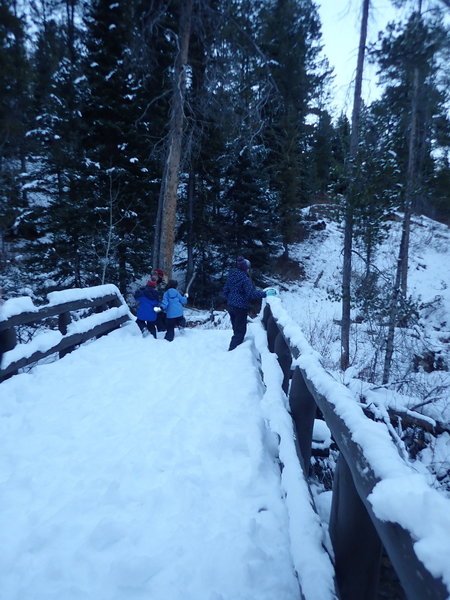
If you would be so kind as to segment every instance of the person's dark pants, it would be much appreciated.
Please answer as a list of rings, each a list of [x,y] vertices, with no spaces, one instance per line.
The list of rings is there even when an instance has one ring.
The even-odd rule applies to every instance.
[[[233,327],[233,333],[228,350],[232,350],[242,343],[244,340],[247,328],[247,321],[248,309],[229,306],[228,311],[230,315],[232,327]]]
[[[174,338],[174,333],[175,327],[182,326],[184,325],[185,321],[184,317],[180,316],[182,317],[171,318],[167,318],[166,316],[166,333],[164,339],[171,342]]]
[[[165,312],[161,311],[157,313],[156,327],[158,331],[163,332],[161,331],[166,331],[166,317]]]
[[[153,336],[156,340],[157,336],[156,326],[155,322],[148,321],[144,321],[137,318],[136,322],[142,333],[144,330],[146,326],[148,330]]]

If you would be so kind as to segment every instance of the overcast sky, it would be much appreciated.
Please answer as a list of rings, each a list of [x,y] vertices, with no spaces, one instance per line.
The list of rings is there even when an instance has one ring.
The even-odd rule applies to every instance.
[[[322,30],[326,56],[335,70],[335,107],[339,113],[342,108],[348,115],[351,111],[353,90],[352,85],[356,67],[362,0],[318,0],[319,11],[322,22]],[[399,11],[393,8],[390,0],[373,0],[368,30],[368,43],[374,42],[377,38],[379,31],[385,28],[388,22],[399,18],[403,11]],[[376,89],[376,67],[366,63],[364,75],[363,97],[366,102],[370,101],[377,97],[378,93]]]

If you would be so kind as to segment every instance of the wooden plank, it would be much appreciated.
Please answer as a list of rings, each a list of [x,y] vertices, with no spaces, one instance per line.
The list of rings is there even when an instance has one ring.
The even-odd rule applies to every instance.
[[[375,476],[373,467],[366,458],[361,447],[353,441],[351,432],[341,417],[335,412],[333,404],[328,401],[326,397],[318,392],[313,382],[308,377],[304,369],[300,368],[305,384],[322,413],[335,441],[347,464],[352,477],[355,488],[382,542],[409,600],[448,600],[448,591],[442,580],[436,578],[429,572],[418,558],[414,550],[415,541],[409,532],[396,523],[380,521],[373,512],[372,505],[367,499],[373,489],[381,480]],[[295,359],[300,356],[300,351],[295,346],[291,346],[289,337],[284,335],[283,329],[273,317],[267,319],[267,329],[271,328],[270,335],[274,337],[273,328],[274,322],[284,337]]]
[[[409,600],[448,600],[448,592],[442,581],[434,578],[418,558],[413,548],[414,542],[410,533],[395,523],[380,521],[373,512],[372,506],[367,498],[380,479],[374,475],[373,468],[367,460],[361,447],[352,440],[352,434],[340,416],[336,414],[333,407],[324,396],[317,392],[313,382],[309,380],[303,371],[305,382],[321,411],[337,445],[344,456],[352,475],[355,487],[382,541]]]
[[[25,357],[10,364],[4,369],[0,369],[0,382],[19,369],[43,359],[55,353],[61,353],[66,350],[82,343],[90,339],[110,332],[118,328],[122,324],[129,320],[129,315],[123,315],[113,321],[109,321],[100,324],[87,332],[74,334],[65,337],[56,345],[43,352],[38,351],[29,357]]]
[[[35,311],[31,311],[12,316],[5,320],[0,320],[0,332],[13,326],[24,325],[41,321],[47,318],[58,315],[65,312],[69,312],[77,310],[97,307],[106,304],[117,301],[117,294],[108,294],[108,295],[92,299],[82,299],[55,305],[49,306],[44,306]]]

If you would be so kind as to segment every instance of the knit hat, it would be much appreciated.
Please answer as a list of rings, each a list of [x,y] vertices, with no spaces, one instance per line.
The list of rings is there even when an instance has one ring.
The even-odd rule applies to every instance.
[[[162,278],[164,276],[164,272],[163,270],[159,268],[155,268],[154,271],[158,276]]]
[[[238,269],[245,271],[247,271],[251,268],[251,264],[249,260],[246,259],[242,256],[238,256],[236,264]]]
[[[155,287],[156,285],[156,281],[150,280],[148,280],[147,283],[147,285],[151,287]]]

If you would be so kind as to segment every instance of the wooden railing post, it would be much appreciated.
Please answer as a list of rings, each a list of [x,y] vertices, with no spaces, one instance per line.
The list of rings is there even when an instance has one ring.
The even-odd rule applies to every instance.
[[[334,477],[332,502],[329,527],[329,531],[335,555],[335,564],[336,578],[341,600],[375,600],[377,596],[382,550],[382,544],[371,519],[357,491],[349,468],[341,452],[337,461]]]
[[[283,380],[282,387],[283,391],[287,394],[288,392],[291,373],[292,356],[289,348],[281,332],[279,332],[276,337],[274,343],[274,351],[277,357],[278,362],[283,373]]]
[[[16,327],[12,326],[0,331],[0,369],[2,362],[4,353],[14,349],[17,343],[17,337],[15,328]],[[17,375],[17,370],[9,374],[9,376]]]
[[[71,321],[71,316],[69,311],[61,313],[58,317],[58,327],[63,336],[67,334],[67,327]],[[69,348],[65,348],[59,352],[59,359],[63,358],[67,354],[69,353],[75,348],[73,347]]]
[[[267,329],[267,322],[268,320],[271,316],[271,309],[269,305],[267,303],[264,308],[262,318],[262,322],[265,328]]]
[[[16,334],[15,327],[10,327],[1,331],[0,332],[0,347],[4,353],[13,349],[14,349],[17,343],[17,338]]]
[[[317,413],[317,406],[313,397],[306,385],[300,369],[296,367],[293,374],[289,394],[289,401],[291,413],[297,435],[298,447],[305,477],[309,476],[314,421]]]
[[[309,369],[309,361],[302,367],[301,352],[311,352],[307,344],[299,346],[291,343],[282,321],[273,316],[269,303],[264,307],[263,322],[266,328],[268,350],[276,352],[285,377],[289,360],[285,360],[286,345],[295,360],[300,359],[300,366],[295,368],[288,393],[291,413],[296,435],[296,449],[307,480],[309,475],[314,422],[318,412],[322,415],[340,452],[335,471],[329,532],[334,549],[336,577],[338,583],[340,600],[374,600],[377,596],[383,546],[408,600],[449,600],[449,587],[444,580],[440,563],[434,568],[441,574],[435,575],[417,554],[414,530],[401,525],[394,506],[391,518],[378,519],[369,497],[376,486],[385,480],[377,474],[378,466],[365,452],[365,444],[357,441],[352,428],[336,406],[332,392],[330,400],[328,389],[341,385],[330,377],[316,360],[316,369]],[[412,502],[424,519],[434,517],[425,512],[419,502]],[[357,415],[356,423],[363,423],[364,414],[353,408],[351,414]],[[384,443],[390,445],[391,441],[387,435]],[[321,378],[327,379],[327,385],[322,385]],[[286,380],[286,376],[282,385],[286,392]],[[348,394],[348,389],[342,388],[343,394]],[[377,429],[377,437],[383,432]],[[434,527],[439,526],[434,519]],[[391,445],[390,451],[396,449]]]
[[[73,300],[59,302],[57,297],[51,299],[51,304],[39,308],[27,309],[13,314],[6,319],[0,320],[0,354],[13,349],[16,345],[15,326],[27,326],[32,323],[47,323],[46,328],[50,330],[55,327],[55,316],[58,320],[58,329],[62,335],[56,343],[45,340],[40,348],[30,353],[22,350],[17,357],[5,364],[3,356],[0,366],[0,382],[18,373],[18,370],[37,362],[53,354],[58,354],[60,358],[84,342],[109,333],[131,319],[130,313],[121,296],[113,289],[98,290],[94,289],[92,296],[88,288],[85,298],[77,292]],[[84,314],[80,317],[81,325],[68,334],[68,326],[71,321],[71,313],[82,310]],[[94,312],[105,313],[110,309],[110,305],[119,310],[112,310],[105,318],[93,323],[88,321]],[[85,314],[87,308],[90,314]]]
[[[267,319],[266,328],[268,344],[268,348],[270,352],[274,352],[274,348],[276,336],[280,333],[276,321],[272,315]]]

